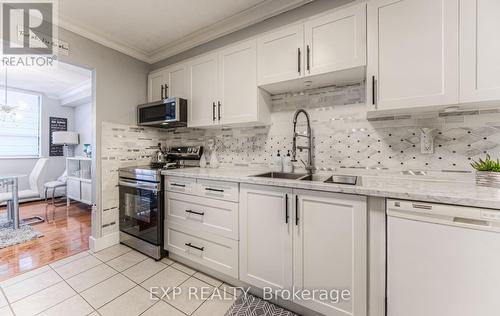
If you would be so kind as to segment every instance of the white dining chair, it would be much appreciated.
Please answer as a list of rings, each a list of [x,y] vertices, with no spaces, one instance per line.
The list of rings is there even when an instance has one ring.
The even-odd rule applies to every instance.
[[[29,176],[29,189],[23,190],[18,190],[19,201],[24,202],[22,201],[36,200],[42,198],[43,185],[43,181],[48,160],[48,158],[41,158],[37,160],[37,161]],[[12,192],[2,192],[0,195],[0,205],[7,204],[7,208],[8,220],[12,220],[13,215],[12,213],[14,208],[13,201],[13,197]],[[35,220],[32,223],[43,221],[43,218],[37,216],[33,218]]]
[[[51,181],[44,183],[45,192],[44,194],[45,198],[45,202],[47,203],[49,198],[51,198],[53,206],[54,204],[55,206],[55,200],[56,194],[61,194],[61,192],[56,193],[57,189],[62,188],[66,188],[67,184],[67,170],[65,170],[63,174],[56,179],[58,180]],[[50,192],[50,197],[49,195]]]
[[[48,158],[40,158],[36,163],[29,176],[29,189],[21,190],[20,189],[18,193],[20,201],[24,201],[40,199],[42,196],[45,171],[47,166]],[[2,192],[0,195],[0,205],[4,204],[8,201],[12,199],[12,192]]]
[[[65,170],[63,174],[54,181],[49,181],[44,184],[45,192],[45,200],[46,206],[45,215],[45,219],[47,223],[49,222],[48,213],[48,207],[50,203],[48,203],[49,196],[51,197],[51,203],[53,207],[53,219],[55,219],[55,210],[56,204],[55,199],[56,195],[63,193],[61,192],[56,193],[59,189],[63,189],[66,191],[67,183],[67,170]],[[68,194],[66,192],[65,191],[64,195]],[[66,201],[63,203],[66,204]]]

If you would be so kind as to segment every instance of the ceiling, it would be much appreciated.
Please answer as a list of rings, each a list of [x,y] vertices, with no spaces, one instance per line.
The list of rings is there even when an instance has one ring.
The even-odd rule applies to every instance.
[[[63,100],[78,93],[85,91],[86,94],[90,94],[92,75],[91,71],[83,68],[60,62],[58,62],[56,67],[9,67],[7,71],[7,86],[9,87],[43,93],[51,98]],[[0,85],[5,85],[5,67],[0,74]]]
[[[304,4],[313,0],[141,0],[122,0],[118,1],[106,0],[59,0],[59,25],[64,28],[124,53],[149,63],[153,63],[214,39]]]

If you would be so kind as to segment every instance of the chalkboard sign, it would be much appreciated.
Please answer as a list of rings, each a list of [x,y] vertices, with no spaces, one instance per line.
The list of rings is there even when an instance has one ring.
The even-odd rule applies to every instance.
[[[50,120],[49,129],[49,156],[63,156],[63,145],[55,145],[53,144],[52,133],[56,131],[67,131],[67,118],[50,117],[49,120]]]

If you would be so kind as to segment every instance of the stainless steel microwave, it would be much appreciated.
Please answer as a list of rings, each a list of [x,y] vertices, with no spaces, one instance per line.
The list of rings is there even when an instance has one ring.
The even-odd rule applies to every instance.
[[[158,101],[139,105],[137,109],[137,124],[140,126],[148,126],[166,128],[187,127],[187,100],[180,98],[168,98]]]

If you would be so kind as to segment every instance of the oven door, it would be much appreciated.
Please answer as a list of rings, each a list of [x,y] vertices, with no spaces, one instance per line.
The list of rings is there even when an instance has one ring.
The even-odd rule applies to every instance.
[[[179,116],[178,99],[174,98],[170,98],[157,102],[150,103],[138,106],[138,125],[156,125],[164,123],[175,122],[179,120]]]
[[[161,245],[162,239],[162,223],[163,225],[162,214],[163,193],[159,183],[148,182],[125,179],[119,179],[119,219],[120,231],[155,245]]]

